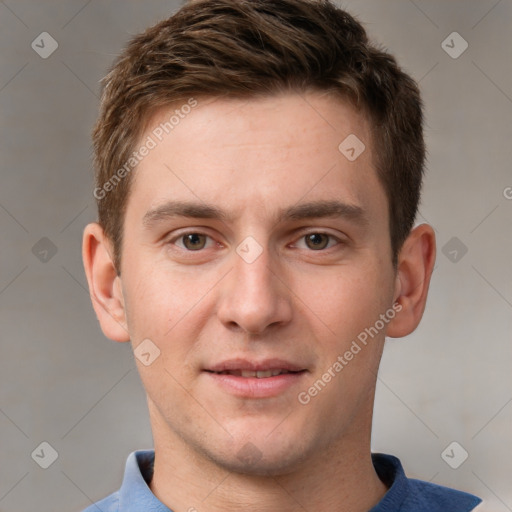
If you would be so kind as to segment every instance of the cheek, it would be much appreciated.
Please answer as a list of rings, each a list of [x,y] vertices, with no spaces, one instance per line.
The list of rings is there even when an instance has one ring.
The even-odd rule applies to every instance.
[[[317,351],[320,356],[317,368],[304,391],[313,393],[316,407],[326,412],[325,421],[331,421],[335,415],[341,424],[364,402],[373,391],[375,377],[383,348],[384,330],[374,328],[381,315],[389,309],[392,295],[385,290],[390,289],[389,276],[372,265],[357,268],[348,266],[335,268],[332,273],[321,278],[317,275],[302,279],[304,286],[303,297],[306,289],[314,290],[307,295],[308,317],[312,323],[316,338],[321,347]]]
[[[187,382],[194,368],[189,364],[193,342],[203,326],[198,315],[201,305],[201,299],[210,287],[208,279],[202,286],[202,281],[158,265],[151,265],[142,261],[131,269],[138,269],[130,274],[130,280],[126,285],[127,319],[140,376],[148,393],[156,404],[162,404],[169,401],[169,396],[173,396],[172,404],[187,400],[187,395],[180,383]],[[137,347],[148,338],[158,349],[158,356],[147,367],[141,360],[137,360]]]
[[[354,338],[363,330],[373,324],[388,307],[388,294],[384,291],[390,287],[387,279],[371,265],[361,266],[340,265],[329,270],[324,268],[314,272],[305,273],[296,279],[295,287],[296,293],[309,312],[308,316],[318,325],[319,332],[335,343],[343,343]]]
[[[200,309],[201,302],[215,284],[217,279],[190,267],[183,269],[169,266],[166,262],[154,264],[154,259],[147,257],[133,263],[130,280],[126,285],[126,297],[128,322],[131,333],[138,337],[154,337],[162,342],[169,337],[175,338],[174,331],[186,324],[189,330],[192,324],[190,320]]]

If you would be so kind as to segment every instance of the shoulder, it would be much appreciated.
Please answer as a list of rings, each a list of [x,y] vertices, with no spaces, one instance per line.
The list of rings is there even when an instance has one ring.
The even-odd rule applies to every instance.
[[[119,508],[119,492],[115,492],[103,499],[93,504],[81,512],[118,512]]]
[[[474,509],[482,500],[472,494],[423,481],[415,479],[408,479],[409,491],[403,504],[402,510],[427,510],[430,512],[443,512],[447,510],[451,512],[468,512]]]

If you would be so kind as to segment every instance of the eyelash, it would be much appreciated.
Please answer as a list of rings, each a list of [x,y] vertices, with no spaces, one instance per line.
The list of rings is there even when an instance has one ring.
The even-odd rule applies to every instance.
[[[302,233],[298,240],[303,240],[306,236],[314,234],[327,236],[330,240],[334,240],[337,242],[333,247],[332,244],[329,248],[329,242],[327,247],[323,249],[314,250],[310,248],[309,252],[325,252],[334,247],[338,245],[343,245],[344,242],[330,233],[322,231],[312,231],[308,232]],[[175,236],[171,239],[169,239],[167,243],[171,245],[176,245],[175,242],[179,240],[182,240],[185,236],[193,234],[201,235],[205,236],[211,240],[214,239],[209,235],[200,231],[191,230],[189,231],[183,232]],[[176,246],[182,250],[189,253],[200,253],[207,249],[206,248],[195,250],[197,251],[190,250],[185,247]]]

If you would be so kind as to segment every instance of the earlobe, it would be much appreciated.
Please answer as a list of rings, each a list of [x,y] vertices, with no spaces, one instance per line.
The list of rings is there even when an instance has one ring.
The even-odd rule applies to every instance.
[[[427,224],[422,224],[413,229],[404,243],[399,256],[395,290],[395,302],[401,305],[401,310],[388,325],[387,336],[396,338],[406,336],[415,330],[423,316],[431,277],[435,261],[436,253],[435,235],[432,227]]]
[[[129,341],[126,319],[125,307],[120,278],[117,274],[111,254],[111,245],[101,226],[96,223],[90,223],[84,230],[82,251],[83,261],[92,303],[103,332],[107,337],[115,341],[124,342]]]

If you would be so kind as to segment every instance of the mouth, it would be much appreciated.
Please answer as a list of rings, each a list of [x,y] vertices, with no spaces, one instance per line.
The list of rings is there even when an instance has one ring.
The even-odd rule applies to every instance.
[[[239,359],[234,359],[217,364],[203,370],[213,383],[225,392],[240,398],[267,398],[279,395],[294,386],[298,385],[308,370],[301,366],[287,361],[276,359],[262,361],[258,362]]]
[[[230,375],[238,377],[249,378],[254,378],[261,379],[266,378],[273,377],[286,374],[295,374],[300,373],[306,370],[292,371],[284,369],[275,369],[261,370],[256,371],[252,370],[244,370],[240,369],[236,370],[213,371],[205,370],[218,375]]]

